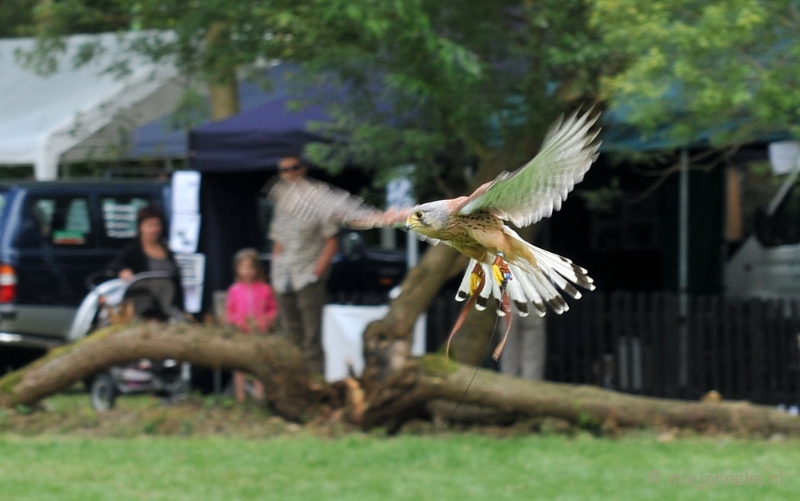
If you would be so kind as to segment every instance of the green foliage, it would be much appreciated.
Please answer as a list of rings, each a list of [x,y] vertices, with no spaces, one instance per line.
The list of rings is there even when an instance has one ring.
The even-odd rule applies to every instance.
[[[588,413],[581,413],[578,418],[577,422],[578,426],[584,429],[591,430],[595,430],[599,429],[601,423],[596,420]]]
[[[170,125],[174,130],[189,130],[194,127],[201,125],[207,121],[210,115],[210,111],[204,97],[195,89],[189,88],[183,94],[171,116]]]
[[[22,415],[27,415],[32,413],[33,412],[33,408],[22,404],[17,404],[15,407],[16,412]]]
[[[36,0],[4,0],[0,5],[0,38],[28,36],[33,32],[33,9],[37,2]]]
[[[199,75],[209,83],[227,84],[236,70],[260,74],[268,62],[278,59],[300,63],[306,71],[291,82],[301,96],[304,88],[320,84],[346,89],[347,98],[337,94],[326,104],[335,122],[314,126],[335,141],[311,146],[307,153],[316,161],[335,171],[350,163],[381,171],[380,182],[391,177],[384,174],[401,165],[413,164],[417,186],[440,195],[443,187],[455,192],[465,189],[479,166],[491,165],[491,175],[518,167],[535,153],[546,128],[558,114],[596,97],[598,77],[610,58],[595,31],[588,26],[588,13],[584,0],[501,1],[465,0],[414,0],[394,1],[354,0],[259,0],[235,2],[224,0],[66,0],[40,3],[34,12],[40,48],[22,57],[28,65],[43,73],[57,72],[64,47],[60,37],[75,32],[119,31],[128,58],[121,58],[107,70],[124,75],[141,55],[156,61],[172,61],[188,75]],[[71,60],[79,66],[93,60],[103,47],[87,44]],[[195,100],[188,97],[176,122],[189,123],[197,119]]]
[[[231,68],[252,64],[258,60],[285,56],[286,45],[292,39],[286,21],[287,8],[292,2],[233,2],[210,0],[188,2],[180,0],[64,0],[55,2],[41,2],[35,10],[36,33],[39,37],[39,47],[34,53],[24,55],[25,62],[41,73],[58,71],[58,59],[65,54],[61,37],[72,34],[116,31],[122,35],[127,31],[137,32],[137,36],[120,37],[125,51],[129,56],[144,56],[156,61],[170,61],[177,65],[187,74],[199,74],[212,80]],[[79,66],[91,60],[103,48],[94,43],[85,43],[72,63]],[[128,57],[109,70],[124,74],[131,61]]]
[[[712,143],[721,145],[738,144],[777,131],[800,133],[800,31],[800,13],[796,0],[591,0],[593,22],[611,48],[627,57],[620,71],[604,80],[604,91],[613,105],[628,113],[632,124],[651,129],[665,125],[676,140],[693,139],[700,130],[714,128]]]
[[[333,124],[319,124],[316,129],[343,140],[314,146],[307,151],[314,160],[337,170],[348,162],[386,171],[401,165],[413,164],[417,187],[448,186],[456,192],[465,189],[477,167],[489,162],[511,171],[533,156],[546,127],[561,112],[593,98],[605,53],[595,34],[586,25],[586,11],[582,0],[527,2],[437,1],[387,2],[376,8],[373,2],[329,0],[331,12],[322,14],[308,29],[312,37],[305,66],[350,89],[350,101],[335,108]]]

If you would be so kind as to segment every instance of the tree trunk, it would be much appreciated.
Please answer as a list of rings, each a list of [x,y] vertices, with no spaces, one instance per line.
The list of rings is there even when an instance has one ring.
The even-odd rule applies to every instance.
[[[369,324],[364,333],[364,346],[365,366],[363,377],[365,390],[368,395],[372,385],[383,380],[405,363],[410,354],[414,323],[420,314],[425,310],[444,283],[462,270],[467,261],[466,257],[444,244],[428,249],[418,266],[410,270],[401,285],[402,293],[391,304],[390,310],[384,318]]]
[[[235,65],[228,64],[223,57],[216,57],[208,62],[207,72],[210,96],[210,102],[212,121],[219,121],[238,114],[240,110],[238,90],[238,84]],[[220,22],[211,23],[206,39],[209,49],[209,53],[213,54],[219,47],[228,44],[229,31],[225,24]]]
[[[170,326],[162,324],[142,323],[126,326],[113,326],[95,333],[77,343],[56,349],[41,359],[0,379],[0,406],[8,407],[18,404],[31,404],[76,382],[87,378],[111,365],[117,365],[144,358],[159,360],[170,358],[212,368],[239,369],[253,374],[263,382],[268,399],[278,414],[290,420],[305,420],[314,410],[314,399],[310,389],[311,376],[305,359],[300,350],[280,336],[249,336],[226,329],[191,324]]]
[[[482,408],[484,414],[497,416],[532,417],[546,416],[561,418],[584,426],[606,429],[644,427],[679,427],[707,431],[711,429],[727,432],[767,435],[778,432],[800,434],[800,419],[766,406],[753,405],[747,402],[693,402],[628,395],[591,386],[524,380],[505,376],[492,371],[480,370],[444,360],[440,353],[408,362],[382,385],[374,389],[363,419],[366,428],[383,425],[395,430],[406,420],[423,412],[429,403],[442,401],[461,402],[470,409],[471,415],[478,415],[475,408]]]
[[[218,121],[236,115],[239,111],[239,103],[238,90],[235,72],[233,69],[229,69],[226,77],[214,80],[209,83],[211,109],[212,121]]]

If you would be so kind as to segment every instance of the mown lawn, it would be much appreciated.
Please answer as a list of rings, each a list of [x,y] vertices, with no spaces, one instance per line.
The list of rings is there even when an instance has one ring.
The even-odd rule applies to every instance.
[[[471,433],[389,437],[356,433],[329,440],[300,432],[293,436],[259,439],[208,437],[79,438],[67,435],[24,436],[0,433],[0,501],[96,500],[206,500],[210,501],[257,500],[432,500],[439,501],[555,499],[562,500],[714,499],[735,500],[795,500],[800,486],[800,441],[790,440],[779,443],[718,438],[690,438],[660,444],[653,435],[644,434],[613,440],[582,434],[576,437],[536,435],[500,439]],[[727,475],[745,485],[710,485],[703,489],[689,484],[691,475]],[[755,475],[773,476],[773,485],[751,485],[759,480]]]

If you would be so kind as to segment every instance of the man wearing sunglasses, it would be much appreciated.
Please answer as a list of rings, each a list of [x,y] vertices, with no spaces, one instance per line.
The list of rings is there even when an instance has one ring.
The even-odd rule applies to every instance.
[[[299,218],[293,215],[277,200],[269,235],[273,243],[271,270],[271,283],[277,294],[280,322],[286,336],[303,351],[313,372],[324,375],[324,356],[322,348],[321,331],[322,311],[327,299],[326,283],[331,262],[338,249],[337,239],[338,227],[320,220]],[[308,169],[298,156],[290,156],[280,160],[278,167],[280,183],[293,183],[304,177]]]

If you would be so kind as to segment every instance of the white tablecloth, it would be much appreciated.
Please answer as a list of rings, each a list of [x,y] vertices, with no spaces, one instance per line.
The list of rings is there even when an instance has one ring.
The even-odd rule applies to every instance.
[[[361,375],[364,367],[363,350],[363,333],[368,323],[383,318],[389,310],[389,306],[355,306],[330,304],[325,306],[323,314],[322,336],[325,355],[325,377],[327,381],[336,381],[344,379],[347,374],[347,365],[349,361],[357,375]],[[425,317],[424,313],[417,320],[414,330],[414,338],[411,350],[413,355],[417,356],[425,354]]]

